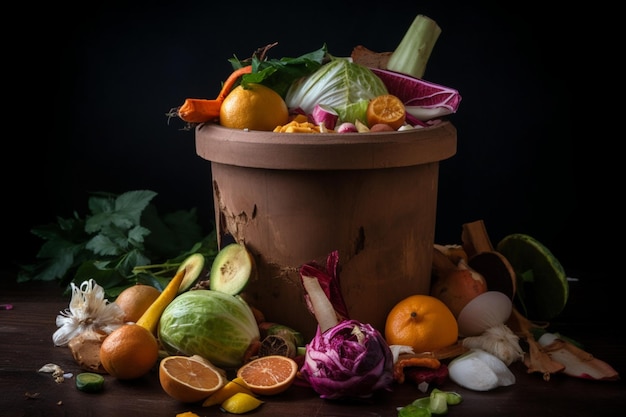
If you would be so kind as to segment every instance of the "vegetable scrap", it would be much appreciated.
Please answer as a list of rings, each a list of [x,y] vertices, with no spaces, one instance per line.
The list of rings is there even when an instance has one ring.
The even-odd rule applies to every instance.
[[[449,363],[448,367],[450,379],[457,384],[465,388],[477,391],[488,391],[503,386],[509,386],[515,384],[516,378],[507,365],[495,356],[480,349],[471,349],[470,351],[454,359]]]
[[[394,380],[399,383],[404,383],[405,379],[405,368],[410,367],[414,368],[417,367],[435,370],[440,368],[442,364],[438,359],[416,355],[406,354],[399,356],[398,360],[394,362],[394,373],[393,371]],[[427,377],[420,379],[420,382],[429,382]],[[435,375],[429,372],[429,376],[438,377],[438,375]],[[443,374],[444,378],[448,374],[444,372]],[[417,374],[413,372],[412,376],[417,376]]]
[[[209,100],[207,99],[198,99],[190,98],[186,99],[183,105],[177,109],[178,116],[183,120],[190,123],[200,123],[210,121],[219,117],[221,105],[228,94],[235,85],[241,76],[252,72],[252,66],[248,65],[233,71],[224,83],[216,99]]]
[[[316,125],[307,121],[303,121],[293,120],[288,123],[284,125],[278,126],[272,131],[279,133],[327,133],[332,132],[322,124]]]
[[[199,415],[193,412],[189,411],[185,412],[176,414],[176,417],[200,417]]]
[[[59,383],[63,383],[65,379],[65,374],[63,370],[59,365],[51,363],[48,363],[40,368],[38,371],[39,372],[47,373],[51,373],[53,378],[54,378],[55,382]]]
[[[299,272],[305,291],[307,306],[317,319],[318,324],[315,336],[307,346],[303,365],[300,369],[300,375],[323,399],[368,398],[377,390],[389,390],[393,381],[393,355],[383,336],[372,325],[349,319],[348,311],[340,290],[338,270],[338,251],[333,251],[327,257],[326,268],[313,261],[302,266]]]
[[[56,346],[65,346],[69,343],[71,339],[85,332],[91,332],[109,334],[123,324],[124,311],[116,304],[111,302],[104,298],[104,289],[92,279],[83,282],[79,287],[71,282],[72,297],[68,308],[60,312],[56,319],[56,323],[59,328],[55,332],[52,337],[53,341]]]
[[[457,405],[463,401],[463,397],[458,393],[454,391],[444,391],[434,388],[428,396],[416,399],[410,404],[406,406],[398,408],[398,417],[427,417],[433,415],[444,415],[448,413],[448,406]]]
[[[614,381],[619,379],[619,375],[617,371],[607,363],[597,358],[558,335],[553,333],[544,333],[538,340],[538,342],[553,360],[562,363],[565,367],[563,371],[567,375],[579,378],[597,380],[609,380]]]

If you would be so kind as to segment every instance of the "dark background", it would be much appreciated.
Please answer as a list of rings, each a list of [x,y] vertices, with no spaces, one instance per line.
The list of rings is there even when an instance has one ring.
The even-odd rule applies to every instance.
[[[616,140],[606,141],[608,120],[603,119],[607,105],[596,100],[605,79],[595,77],[599,66],[602,20],[614,14],[597,3],[593,9],[544,10],[538,1],[501,5],[497,2],[430,1],[338,2],[226,2],[154,1],[93,3],[90,10],[49,8],[22,15],[38,36],[29,50],[20,49],[20,64],[35,72],[29,81],[35,88],[22,96],[19,116],[29,119],[19,126],[11,153],[5,153],[5,215],[11,233],[8,257],[13,263],[31,262],[42,242],[28,232],[33,227],[78,212],[84,215],[89,192],[151,189],[159,194],[154,201],[162,212],[197,207],[204,225],[209,227],[213,220],[209,163],[196,155],[193,131],[184,131],[179,120],[168,121],[166,113],[189,97],[214,97],[231,70],[229,57],[247,58],[256,48],[278,41],[270,57],[297,56],[327,44],[332,55],[346,56],[359,44],[375,51],[393,51],[417,14],[426,14],[443,28],[423,78],[459,90],[463,98],[458,113],[449,117],[458,129],[457,155],[440,163],[436,243],[460,243],[462,224],[483,218],[494,244],[509,233],[531,234],[553,251],[570,275],[602,281],[618,259],[603,259],[609,244],[619,239],[620,224],[614,221],[618,208],[613,201],[623,187],[610,163],[616,153]]]

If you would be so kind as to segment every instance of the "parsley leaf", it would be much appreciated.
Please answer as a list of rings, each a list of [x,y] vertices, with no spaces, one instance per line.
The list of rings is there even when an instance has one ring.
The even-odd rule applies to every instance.
[[[45,241],[37,254],[38,263],[23,266],[18,274],[18,282],[35,280],[48,281],[58,280],[67,286],[71,281],[78,285],[85,280],[93,279],[104,288],[107,294],[115,296],[125,287],[141,282],[163,289],[184,259],[192,253],[202,253],[210,266],[217,253],[217,241],[214,230],[206,236],[198,222],[195,208],[187,211],[183,210],[161,216],[152,202],[157,193],[149,190],[136,190],[117,195],[106,193],[95,193],[90,196],[88,202],[89,213],[84,218],[74,211],[72,218],[57,217],[57,222],[32,228],[31,232]]]

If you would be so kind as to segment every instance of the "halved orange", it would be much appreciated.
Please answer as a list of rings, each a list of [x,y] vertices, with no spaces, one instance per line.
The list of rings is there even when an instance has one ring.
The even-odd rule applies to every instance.
[[[396,130],[400,128],[405,123],[406,117],[406,110],[402,101],[396,96],[389,94],[385,94],[374,98],[369,101],[366,113],[368,126],[371,127],[377,124],[385,124]]]
[[[269,355],[258,358],[246,363],[239,368],[237,372],[237,377],[241,378],[252,392],[259,395],[275,395],[283,392],[291,386],[296,376],[298,367],[296,362],[292,359],[288,357],[279,355]]]
[[[225,372],[200,356],[196,355],[190,357],[184,356],[175,355],[162,358],[159,368],[159,379],[162,387],[167,394],[176,399],[182,402],[189,403],[197,402],[207,398],[226,384]]]

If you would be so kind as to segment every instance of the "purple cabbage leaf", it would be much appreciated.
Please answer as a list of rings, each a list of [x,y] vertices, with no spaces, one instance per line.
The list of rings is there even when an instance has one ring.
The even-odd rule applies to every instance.
[[[318,320],[318,324],[315,336],[307,345],[303,364],[299,370],[302,377],[323,399],[370,398],[376,390],[389,390],[393,381],[393,355],[383,336],[373,326],[348,318],[348,312],[340,291],[338,271],[338,253],[335,251],[328,255],[326,269],[314,262],[301,266],[300,272],[308,307]]]

